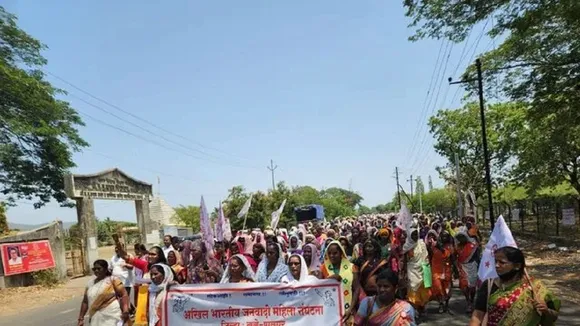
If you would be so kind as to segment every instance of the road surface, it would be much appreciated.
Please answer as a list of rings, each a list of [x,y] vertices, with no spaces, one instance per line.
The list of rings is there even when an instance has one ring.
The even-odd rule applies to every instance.
[[[81,297],[64,302],[28,311],[22,314],[5,317],[0,318],[0,326],[76,326],[77,322]],[[420,325],[429,326],[466,326],[469,320],[468,315],[464,313],[465,309],[465,301],[456,288],[450,304],[451,313],[437,314],[438,307],[438,303],[430,303],[428,307],[428,316],[426,321]],[[562,325],[571,326],[576,325],[580,326],[580,307],[569,302],[564,302],[560,318],[557,325]]]

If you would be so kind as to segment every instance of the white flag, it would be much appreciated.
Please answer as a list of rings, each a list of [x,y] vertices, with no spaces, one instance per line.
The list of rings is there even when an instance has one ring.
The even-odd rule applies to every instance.
[[[253,194],[251,194],[249,199],[247,200],[238,214],[238,218],[241,218],[245,216],[248,212],[250,208]]]
[[[284,200],[281,204],[278,210],[273,212],[271,215],[271,229],[274,230],[275,230],[279,222],[281,214],[282,213],[286,203],[286,199],[284,199]]]
[[[223,236],[226,241],[231,241],[232,237],[230,222],[228,218],[225,218],[224,232],[224,236]]]
[[[207,210],[203,196],[202,195],[200,206],[200,230],[201,228],[203,238],[205,242],[207,251],[210,252],[212,251],[214,243],[214,239],[213,230],[211,226],[210,218]]]
[[[494,254],[497,249],[508,246],[517,248],[517,245],[510,230],[501,214],[495,223],[493,231],[489,240],[485,247],[482,257],[478,272],[478,276],[481,281],[498,277],[495,267],[495,259]]]
[[[218,211],[218,218],[216,224],[215,222],[215,227],[216,231],[215,234],[217,241],[221,241],[220,242],[224,240],[224,236],[225,218],[223,210],[222,204],[220,201]]]
[[[402,229],[407,232],[409,232],[411,228],[413,221],[412,215],[411,214],[406,204],[406,203],[403,202],[399,213],[397,217],[396,224],[396,226]]]

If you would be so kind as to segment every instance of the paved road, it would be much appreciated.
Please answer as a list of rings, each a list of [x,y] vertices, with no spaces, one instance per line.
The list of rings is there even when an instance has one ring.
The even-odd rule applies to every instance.
[[[0,318],[0,326],[76,326],[80,303],[80,297],[65,302],[25,312],[19,315]],[[438,314],[438,305],[435,303],[430,303],[428,307],[428,316],[426,321],[420,325],[425,326],[464,326],[468,324],[468,315],[464,313],[465,309],[465,302],[463,298],[456,289],[454,295],[450,303],[450,313]],[[580,326],[580,307],[569,302],[565,302],[557,325],[562,325],[571,326],[576,325]]]

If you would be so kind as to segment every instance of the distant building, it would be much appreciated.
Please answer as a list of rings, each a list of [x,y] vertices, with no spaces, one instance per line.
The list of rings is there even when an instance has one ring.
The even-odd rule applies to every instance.
[[[158,222],[161,228],[162,227],[167,225],[171,225],[175,224],[174,216],[177,215],[175,211],[164,199],[158,196],[153,198],[149,204],[150,218],[154,221]]]

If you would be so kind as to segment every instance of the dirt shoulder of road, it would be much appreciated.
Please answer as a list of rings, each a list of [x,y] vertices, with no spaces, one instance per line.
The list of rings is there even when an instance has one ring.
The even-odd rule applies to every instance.
[[[543,281],[561,300],[565,300],[580,304],[580,247],[562,247],[548,248],[551,242],[538,240],[530,237],[521,236],[516,238],[517,243],[524,251],[526,258],[526,262],[530,276],[534,277]]]
[[[51,288],[36,286],[0,289],[0,317],[18,314],[37,308],[53,304],[67,301],[74,298],[79,298],[79,308],[80,306],[80,299],[84,292],[87,284],[91,277],[84,277],[76,279],[70,280],[65,283],[57,285]]]

